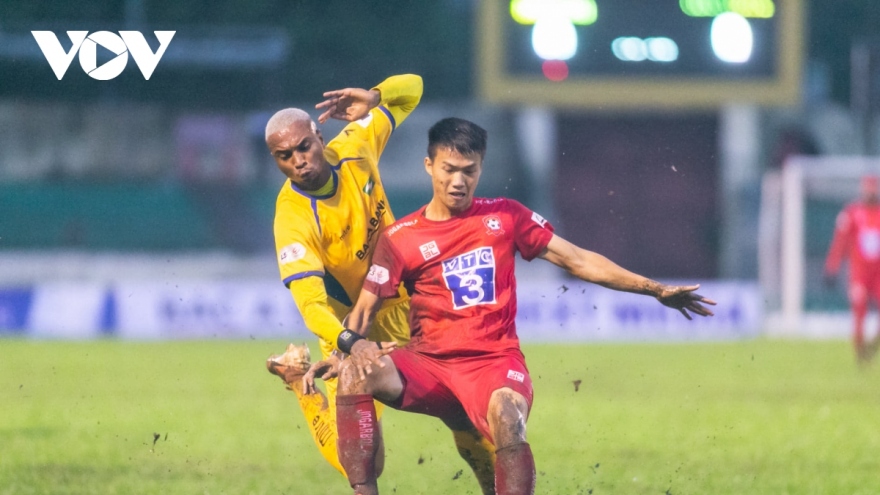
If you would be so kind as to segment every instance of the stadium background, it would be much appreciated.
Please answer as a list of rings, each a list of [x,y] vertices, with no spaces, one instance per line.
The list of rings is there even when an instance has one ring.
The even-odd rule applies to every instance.
[[[67,371],[100,380],[92,357],[112,361],[115,352],[162,369],[185,361],[182,348],[227,356],[276,353],[284,339],[311,339],[277,275],[271,228],[275,197],[282,180],[263,144],[263,126],[274,110],[288,106],[313,107],[325,89],[368,87],[395,73],[413,72],[425,78],[425,93],[419,109],[396,131],[383,158],[383,178],[398,218],[429,200],[430,185],[420,168],[430,124],[450,114],[474,120],[490,131],[490,145],[479,195],[514,197],[542,213],[566,237],[652,278],[696,280],[720,303],[717,318],[690,323],[642,298],[605,292],[567,279],[552,267],[521,264],[519,333],[534,347],[538,362],[587,342],[596,362],[671,366],[651,352],[673,352],[683,363],[660,374],[676,381],[691,376],[689,358],[718,363],[715,401],[736,381],[739,354],[776,356],[768,374],[800,369],[799,354],[829,363],[809,406],[861,398],[848,420],[877,413],[866,374],[856,374],[843,340],[850,330],[845,315],[806,335],[834,338],[828,343],[767,342],[765,336],[798,335],[798,328],[781,331],[773,317],[781,306],[779,273],[761,267],[762,182],[794,155],[874,157],[880,149],[880,128],[873,117],[880,100],[877,47],[880,6],[870,0],[755,0],[740,8],[774,8],[771,16],[745,16],[754,28],[753,63],[726,64],[710,48],[712,17],[735,8],[736,1],[609,2],[588,0],[557,3],[599,8],[592,22],[571,19],[579,46],[569,62],[547,64],[531,46],[535,20],[515,19],[508,1],[198,1],[138,0],[66,2],[0,0],[0,369],[6,377],[1,404],[12,405],[0,430],[23,460],[0,463],[0,493],[96,492],[87,475],[58,468],[51,488],[39,488],[40,452],[53,437],[41,438],[43,407],[64,407],[62,402],[21,400],[24,383],[57,380],[36,370],[33,358],[62,352]],[[53,73],[29,32],[51,29],[66,47],[65,30],[141,30],[154,50],[153,30],[177,31],[149,81],[131,63],[115,80],[96,81],[83,72],[75,58],[61,81]],[[844,196],[807,204],[804,310],[846,315],[844,289],[823,290],[815,277]],[[678,39],[681,63],[614,54],[612,39],[662,37]],[[692,484],[674,479],[695,493],[720,487],[779,493],[807,485]],[[202,485],[193,481],[171,491],[264,492],[262,485]],[[854,467],[841,483],[815,493],[856,493],[868,480]],[[608,384],[607,401],[633,397],[658,400],[641,382],[632,390]],[[875,432],[848,449],[853,457],[880,445]],[[144,394],[155,396],[175,377],[162,375]],[[73,450],[68,461],[81,467],[93,452]],[[588,483],[579,480],[557,493],[586,493]],[[259,371],[261,358],[229,369]],[[120,404],[95,401],[94,411],[114,411]],[[117,481],[107,492],[127,492],[127,481]],[[149,473],[159,484],[144,491],[161,491],[162,472]],[[230,419],[223,432],[236,436],[238,426]],[[515,3],[546,9],[551,1]],[[809,388],[807,372],[792,383]],[[187,399],[167,397],[168,410]],[[307,464],[322,474],[317,454]],[[668,342],[690,342],[694,347],[669,347]],[[328,122],[325,137],[342,127]],[[685,15],[702,8],[713,15]],[[702,58],[686,58],[695,46]]]

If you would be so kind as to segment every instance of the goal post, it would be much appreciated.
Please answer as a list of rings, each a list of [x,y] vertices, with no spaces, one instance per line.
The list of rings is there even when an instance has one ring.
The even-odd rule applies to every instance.
[[[848,203],[857,199],[860,179],[867,174],[880,175],[880,157],[857,157],[835,156],[811,157],[796,156],[787,160],[781,171],[768,171],[763,177],[758,239],[759,277],[766,305],[765,331],[768,335],[784,337],[844,337],[849,335],[850,325],[845,292],[845,274],[841,274],[837,289],[830,290],[822,286],[822,273],[826,253],[833,235],[834,223],[838,212]]]

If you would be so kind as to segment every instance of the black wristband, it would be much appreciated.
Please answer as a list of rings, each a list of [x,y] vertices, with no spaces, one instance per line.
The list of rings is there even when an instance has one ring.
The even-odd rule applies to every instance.
[[[346,354],[350,354],[352,346],[359,340],[363,340],[365,338],[363,336],[346,328],[341,332],[337,338],[337,348]]]

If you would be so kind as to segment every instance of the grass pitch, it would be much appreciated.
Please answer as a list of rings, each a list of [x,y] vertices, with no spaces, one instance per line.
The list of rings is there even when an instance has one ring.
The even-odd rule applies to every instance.
[[[713,344],[611,345],[527,345],[524,349],[537,392],[528,431],[538,470],[537,494],[880,494],[880,363],[862,371],[855,367],[848,344],[840,342],[759,341]],[[303,417],[292,394],[262,367],[267,354],[284,350],[284,341],[138,343],[109,341],[72,343],[0,340],[0,494],[349,494],[345,481],[320,458],[303,426]],[[450,434],[433,418],[390,411],[385,416],[387,463],[379,487],[387,494],[479,494],[475,480],[454,450]]]

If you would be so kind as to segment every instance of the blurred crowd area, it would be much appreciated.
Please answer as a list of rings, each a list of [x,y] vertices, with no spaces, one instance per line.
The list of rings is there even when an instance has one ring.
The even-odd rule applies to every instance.
[[[3,219],[3,249],[67,248],[93,250],[156,250],[227,249],[241,254],[271,252],[274,248],[272,232],[275,198],[284,181],[266,147],[263,130],[272,110],[254,111],[205,112],[134,103],[99,104],[8,102],[0,105],[0,126],[10,130],[0,136],[0,189],[4,211],[13,213]],[[494,131],[482,194],[491,196],[506,195],[526,200],[524,175],[510,127],[500,110],[462,105],[456,107],[427,103],[396,131],[384,157],[383,171],[398,217],[413,210],[430,200],[431,189],[422,165],[427,145],[427,129],[449,111],[481,123]],[[339,122],[330,122],[323,128],[328,140],[342,129]],[[285,104],[309,109],[315,103],[304,101]]]
[[[795,154],[871,154],[877,152],[877,127],[865,126],[865,113],[851,107],[851,47],[871,39],[880,23],[880,10],[872,0],[808,1],[802,94],[797,105],[783,108],[737,107],[735,94],[728,109],[606,112],[541,107],[524,100],[521,105],[500,107],[481,102],[476,92],[475,0],[349,2],[341,0],[185,1],[153,0],[4,2],[0,3],[0,238],[0,252],[71,250],[103,252],[176,252],[209,250],[272,257],[274,199],[283,181],[264,145],[264,124],[275,110],[292,105],[311,109],[324,91],[349,86],[368,87],[395,73],[418,73],[425,79],[422,106],[396,131],[383,160],[384,179],[396,216],[402,217],[430,199],[430,184],[422,169],[429,125],[450,114],[474,120],[491,132],[480,196],[512,196],[541,211],[570,239],[651,277],[754,278],[757,272],[756,245],[761,176]],[[188,46],[188,57],[164,60],[148,82],[132,69],[110,83],[91,80],[74,63],[62,82],[53,77],[44,60],[22,47],[33,29],[178,30],[177,43]],[[744,139],[735,128],[744,116],[750,130]],[[329,122],[323,133],[331,138],[342,126]],[[829,215],[821,214],[814,232],[827,228]],[[747,164],[736,163],[743,145],[747,150]]]

